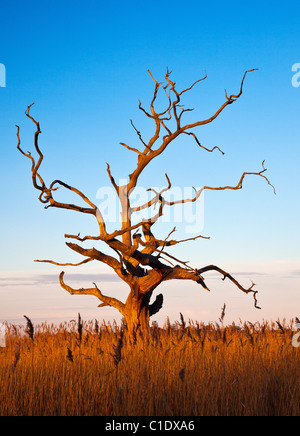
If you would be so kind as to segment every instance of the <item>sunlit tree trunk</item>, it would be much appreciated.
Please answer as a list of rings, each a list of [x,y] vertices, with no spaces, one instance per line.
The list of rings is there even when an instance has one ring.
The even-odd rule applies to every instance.
[[[145,294],[141,293],[141,291],[138,285],[133,285],[131,289],[130,293],[125,304],[124,315],[129,335],[134,341],[139,330],[142,332],[142,335],[149,335],[150,311],[149,304],[152,292]]]

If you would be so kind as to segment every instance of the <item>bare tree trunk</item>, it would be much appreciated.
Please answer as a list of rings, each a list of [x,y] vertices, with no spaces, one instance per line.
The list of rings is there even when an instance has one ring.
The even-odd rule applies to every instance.
[[[150,308],[149,304],[152,293],[152,291],[146,293],[142,293],[139,285],[134,283],[131,287],[131,290],[126,302],[124,311],[124,315],[126,322],[129,335],[131,339],[135,340],[137,332],[141,331],[144,336],[148,336],[150,331],[150,325],[149,327],[150,317]]]

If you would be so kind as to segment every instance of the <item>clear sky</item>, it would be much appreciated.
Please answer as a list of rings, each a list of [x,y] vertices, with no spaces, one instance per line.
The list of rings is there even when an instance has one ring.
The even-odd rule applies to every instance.
[[[130,123],[131,118],[147,139],[154,128],[138,109],[138,98],[146,107],[151,102],[153,82],[147,72],[149,68],[156,79],[162,81],[168,66],[179,88],[184,89],[207,72],[208,79],[194,88],[184,102],[195,111],[186,114],[186,120],[193,122],[211,116],[224,101],[224,89],[237,94],[245,69],[260,68],[246,78],[243,96],[213,123],[196,131],[205,147],[219,146],[225,153],[205,153],[189,138],[175,143],[145,171],[140,184],[146,188],[164,185],[166,171],[176,187],[236,185],[243,171],[259,171],[265,159],[269,179],[276,188],[277,196],[261,178],[246,179],[242,192],[207,192],[204,198],[204,224],[201,233],[212,238],[188,243],[172,252],[200,267],[213,262],[235,274],[246,287],[254,280],[260,293],[261,311],[255,311],[251,298],[214,276],[207,280],[212,293],[207,295],[195,283],[173,282],[165,287],[165,307],[157,319],[178,319],[180,310],[188,317],[205,321],[216,320],[223,304],[227,304],[227,320],[299,317],[300,290],[299,237],[299,115],[300,87],[292,87],[293,65],[300,62],[299,2],[254,1],[246,3],[236,1],[214,2],[193,1],[151,2],[54,1],[50,2],[9,0],[1,5],[0,30],[0,63],[6,68],[6,87],[0,87],[0,187],[1,209],[0,320],[19,321],[24,313],[36,320],[58,320],[74,318],[79,310],[86,318],[118,319],[118,313],[111,309],[98,310],[94,297],[71,297],[59,288],[57,277],[62,268],[33,263],[33,259],[52,259],[63,262],[81,260],[64,245],[64,233],[91,234],[97,230],[91,218],[60,210],[44,210],[31,183],[30,162],[16,151],[16,124],[20,125],[24,151],[33,150],[33,127],[24,114],[28,105],[35,101],[33,113],[40,122],[43,133],[39,142],[45,156],[41,172],[47,182],[60,179],[79,188],[95,202],[100,188],[109,184],[105,162],[109,162],[116,179],[126,178],[136,165],[136,155],[121,147],[120,142],[130,143],[134,148],[139,145]],[[96,281],[103,292],[125,300],[127,288],[114,279],[110,271],[94,264],[80,269],[66,269],[71,285],[85,287]],[[178,236],[184,236],[187,227],[178,225]],[[162,227],[166,233],[174,227],[174,223]]]

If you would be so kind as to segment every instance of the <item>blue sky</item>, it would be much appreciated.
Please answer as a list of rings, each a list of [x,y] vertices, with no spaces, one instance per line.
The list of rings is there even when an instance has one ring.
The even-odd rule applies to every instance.
[[[138,98],[147,106],[151,100],[153,83],[147,72],[148,67],[160,82],[169,66],[179,88],[184,88],[208,72],[208,79],[197,86],[186,98],[185,103],[196,110],[186,115],[186,120],[195,121],[211,116],[224,101],[224,88],[230,93],[237,93],[245,69],[260,68],[246,78],[243,96],[213,123],[197,130],[198,137],[207,148],[216,145],[226,152],[224,157],[217,152],[209,154],[198,148],[191,138],[176,142],[146,171],[141,180],[143,187],[163,186],[166,171],[175,186],[183,187],[209,185],[218,186],[237,183],[243,171],[259,171],[265,158],[270,181],[276,186],[277,196],[262,179],[248,178],[240,192],[206,193],[204,200],[204,225],[202,233],[212,239],[190,243],[172,251],[196,265],[215,263],[239,274],[245,286],[251,278],[256,282],[264,304],[262,312],[254,312],[251,299],[240,296],[237,290],[213,278],[210,287],[217,290],[209,298],[193,284],[176,283],[171,290],[167,289],[166,306],[162,315],[176,317],[183,306],[190,317],[214,320],[224,302],[228,304],[228,317],[291,317],[299,304],[299,156],[299,109],[300,89],[292,86],[292,66],[300,61],[299,2],[294,1],[283,4],[268,1],[245,4],[235,1],[209,3],[198,1],[147,2],[55,1],[51,3],[13,0],[1,6],[0,29],[0,62],[6,66],[6,88],[0,88],[0,178],[1,216],[0,319],[20,319],[24,310],[35,319],[65,319],[79,311],[87,316],[113,318],[118,314],[106,309],[99,313],[93,298],[86,297],[70,299],[54,280],[61,269],[33,263],[36,258],[74,261],[79,259],[64,246],[64,233],[92,233],[97,230],[90,218],[56,210],[44,211],[31,184],[30,165],[16,150],[16,124],[20,125],[24,150],[32,150],[33,127],[23,114],[27,106],[35,101],[33,113],[40,122],[43,133],[40,142],[45,158],[41,171],[46,181],[61,179],[80,188],[95,202],[98,189],[108,184],[105,162],[109,162],[116,178],[126,178],[136,165],[136,155],[118,145],[122,141],[137,147],[138,143],[130,124],[132,118],[146,139],[154,128],[138,109]],[[126,289],[112,279],[99,275],[99,286],[103,281],[103,291],[126,298]],[[99,273],[94,265],[70,273]],[[89,285],[81,276],[78,280],[82,286]],[[184,227],[178,226],[178,235],[184,235]]]

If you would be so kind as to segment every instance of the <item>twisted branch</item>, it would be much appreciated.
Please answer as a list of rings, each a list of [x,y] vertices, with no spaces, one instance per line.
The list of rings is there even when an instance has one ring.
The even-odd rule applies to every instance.
[[[255,304],[255,308],[260,309],[262,309],[257,305],[258,303],[256,296],[259,292],[254,290],[253,289],[255,285],[252,281],[252,285],[248,288],[245,288],[230,274],[217,266],[213,265],[209,265],[207,266],[196,270],[198,274],[202,274],[209,271],[215,271],[223,275],[223,281],[227,278],[231,281],[243,292],[247,294],[252,293],[253,293],[254,300]]]
[[[122,302],[117,299],[103,295],[102,293],[95,283],[94,284],[94,288],[86,288],[74,289],[68,285],[64,282],[64,272],[62,272],[59,278],[61,287],[71,294],[72,295],[92,295],[98,298],[102,303],[98,307],[110,306],[115,308],[119,310],[123,315],[125,307],[125,306]]]

